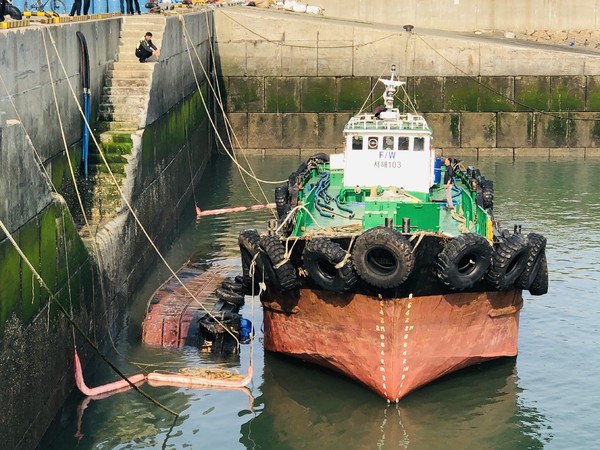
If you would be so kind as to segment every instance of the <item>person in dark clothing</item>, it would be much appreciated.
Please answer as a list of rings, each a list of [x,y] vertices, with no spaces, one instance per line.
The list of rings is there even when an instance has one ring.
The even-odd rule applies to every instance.
[[[82,3],[81,5],[81,0],[74,0],[71,10],[69,14],[70,16],[79,15],[81,14],[81,9]],[[89,6],[89,0],[88,1],[88,8]]]
[[[6,6],[6,0],[0,0],[0,22],[4,21],[4,18]]]
[[[83,13],[84,15],[88,15],[88,10],[89,12],[91,0],[84,0],[83,7]],[[78,0],[80,1],[82,0]]]
[[[454,174],[454,168],[452,167],[450,158],[446,158],[444,163],[446,168],[444,176],[444,186],[446,195],[447,207],[449,209],[454,209],[452,198],[452,190]]]
[[[133,0],[133,6],[135,6],[135,9],[138,15],[142,15],[141,14],[140,6],[138,0]]]
[[[152,42],[152,33],[148,31],[145,35],[144,39],[141,40],[139,45],[135,53],[141,63],[147,62],[145,60],[151,56],[158,57],[159,53],[158,49]]]

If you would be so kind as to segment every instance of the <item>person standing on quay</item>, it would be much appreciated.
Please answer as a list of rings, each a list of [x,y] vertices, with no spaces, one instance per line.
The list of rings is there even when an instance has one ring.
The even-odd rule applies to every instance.
[[[452,190],[454,174],[454,170],[451,164],[450,158],[446,158],[444,163],[446,167],[444,178],[444,185],[446,196],[447,205],[447,209],[451,210],[454,209],[452,198]]]

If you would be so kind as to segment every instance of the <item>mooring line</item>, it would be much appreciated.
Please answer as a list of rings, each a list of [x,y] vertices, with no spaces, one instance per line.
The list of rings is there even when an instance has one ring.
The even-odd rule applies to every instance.
[[[2,220],[0,218],[0,227],[6,236],[39,283],[48,293],[50,298],[62,312],[67,319],[83,338],[106,363],[109,367],[131,386],[134,390],[157,406],[175,416],[179,416],[179,414],[162,404],[140,389],[134,384],[129,381],[128,377],[124,374],[101,352],[99,348],[76,322],[66,309],[55,296],[53,292],[49,288],[41,276],[31,263],[18,244],[14,239]]]

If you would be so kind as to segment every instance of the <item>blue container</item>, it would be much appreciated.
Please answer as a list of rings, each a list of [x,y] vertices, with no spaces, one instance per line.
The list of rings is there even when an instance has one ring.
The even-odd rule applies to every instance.
[[[442,158],[437,158],[434,162],[434,183],[438,185],[441,181],[441,176]]]
[[[240,339],[242,343],[249,343],[250,339],[251,332],[253,331],[252,324],[250,320],[242,318],[240,321]]]

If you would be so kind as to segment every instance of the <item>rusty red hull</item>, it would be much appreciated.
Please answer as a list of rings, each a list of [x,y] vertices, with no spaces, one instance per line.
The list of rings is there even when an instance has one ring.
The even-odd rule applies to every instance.
[[[389,401],[397,401],[410,392],[442,376],[465,367],[503,356],[515,356],[517,352],[519,313],[523,302],[520,290],[497,292],[460,293],[383,300],[360,294],[340,294],[308,289],[302,289],[292,294],[263,293],[264,325],[264,345],[267,350],[284,353],[334,370],[354,379]]]
[[[215,289],[219,286],[229,273],[230,268],[217,266],[207,271],[202,271],[191,268],[186,268],[178,273],[178,277],[185,285],[185,289],[176,278],[172,277],[159,288],[153,295],[149,303],[146,317],[142,325],[142,342],[149,346],[181,348],[187,345],[198,345],[198,320],[205,312],[213,307],[216,301],[214,294]]]

